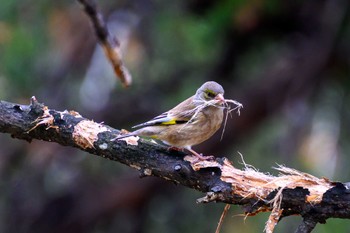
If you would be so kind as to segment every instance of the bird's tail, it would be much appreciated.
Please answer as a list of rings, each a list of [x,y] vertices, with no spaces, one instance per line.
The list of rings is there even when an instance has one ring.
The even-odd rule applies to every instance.
[[[131,133],[121,134],[120,134],[116,137],[110,140],[111,141],[113,141],[129,137],[134,136],[135,136],[137,135],[133,132],[129,132]]]

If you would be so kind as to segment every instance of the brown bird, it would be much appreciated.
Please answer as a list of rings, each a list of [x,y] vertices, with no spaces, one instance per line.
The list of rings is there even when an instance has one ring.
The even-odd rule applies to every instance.
[[[141,128],[129,133],[120,135],[111,140],[121,139],[131,136],[144,136],[160,140],[166,144],[176,148],[182,148],[186,149],[203,161],[208,157],[203,156],[192,150],[191,146],[199,144],[208,139],[220,128],[223,120],[225,104],[224,93],[223,87],[219,84],[213,81],[208,81],[199,88],[194,95],[185,100],[172,109],[144,123],[135,126],[132,128]]]

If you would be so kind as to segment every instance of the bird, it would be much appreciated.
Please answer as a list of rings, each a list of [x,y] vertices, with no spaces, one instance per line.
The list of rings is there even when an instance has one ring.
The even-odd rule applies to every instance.
[[[139,128],[134,131],[119,135],[111,140],[112,141],[121,139],[132,136],[143,136],[159,140],[173,149],[181,150],[186,149],[200,160],[205,160],[209,157],[198,153],[192,149],[192,146],[202,143],[208,139],[221,127],[224,116],[225,103],[223,86],[214,81],[206,82],[198,88],[194,95],[185,100],[170,110],[161,114],[146,122],[134,126],[131,128]]]

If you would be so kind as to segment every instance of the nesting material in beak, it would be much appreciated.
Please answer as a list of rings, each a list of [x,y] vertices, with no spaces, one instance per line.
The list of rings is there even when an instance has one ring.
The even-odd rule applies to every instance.
[[[221,104],[225,103],[225,99],[222,94],[218,94],[215,96],[215,100],[218,100],[220,104]]]

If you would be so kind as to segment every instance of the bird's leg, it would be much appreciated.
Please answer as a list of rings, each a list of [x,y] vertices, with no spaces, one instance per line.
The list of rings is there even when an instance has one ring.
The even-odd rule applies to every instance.
[[[198,153],[192,149],[191,148],[181,148],[173,146],[169,146],[167,150],[169,151],[172,150],[177,151],[184,152],[185,149],[186,149],[190,152],[200,161],[208,160],[212,160],[216,157],[212,156],[203,156],[203,155]]]
[[[192,153],[192,154],[198,158],[198,160],[202,161],[207,160],[213,160],[214,158],[214,156],[203,156],[203,155],[196,152],[192,149],[190,148],[185,148]]]

